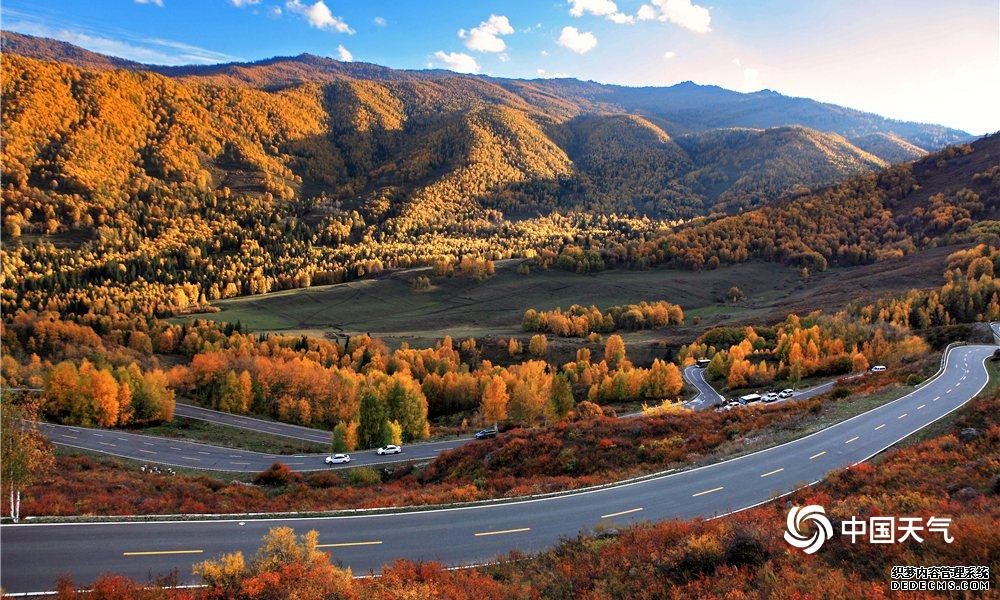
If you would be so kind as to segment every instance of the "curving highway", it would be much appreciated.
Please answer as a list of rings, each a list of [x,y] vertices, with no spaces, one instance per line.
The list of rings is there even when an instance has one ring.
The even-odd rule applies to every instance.
[[[712,386],[704,378],[705,369],[690,365],[683,370],[684,379],[696,388],[698,393],[695,397],[684,403],[685,407],[694,410],[703,410],[714,407],[724,402],[725,398]],[[807,399],[829,391],[841,379],[851,378],[861,376],[856,374],[835,379],[804,389],[795,391],[790,399],[797,400]],[[784,398],[776,402],[784,402]]]
[[[683,373],[684,378],[697,389],[698,394],[693,398],[684,404],[685,407],[696,410],[702,410],[716,405],[722,403],[725,399],[704,378],[705,369],[694,365],[690,365],[684,368]]]
[[[331,432],[307,427],[208,409],[194,405],[176,402],[174,415],[187,418],[275,435],[300,440],[326,444],[331,443]]]
[[[103,572],[117,572],[141,579],[178,568],[182,584],[193,580],[189,569],[194,562],[236,550],[252,554],[270,526],[290,525],[300,532],[317,529],[321,546],[336,560],[362,574],[398,557],[460,565],[480,563],[515,549],[530,552],[550,547],[561,538],[593,529],[599,523],[619,525],[638,520],[719,516],[760,504],[797,488],[821,480],[829,471],[861,462],[962,406],[984,388],[989,380],[984,362],[997,347],[979,345],[953,348],[940,375],[904,397],[794,441],[715,464],[654,478],[610,487],[580,491],[558,496],[453,508],[384,514],[364,513],[338,517],[184,522],[125,522],[90,524],[21,524],[1,527],[3,546],[0,583],[10,592],[50,590],[58,574],[71,573],[78,584],[87,584]]]
[[[402,454],[381,457],[372,450],[351,452],[352,463],[326,466],[323,459],[329,454],[275,454],[223,447],[180,439],[146,435],[114,430],[85,428],[47,423],[37,423],[38,430],[55,444],[156,464],[214,471],[241,472],[259,472],[279,461],[300,472],[330,469],[339,469],[432,459],[442,452],[459,446],[467,442],[469,438],[463,438],[406,445]],[[299,426],[281,424],[233,415],[225,415],[246,423],[234,426],[272,433],[269,429],[259,429],[253,421],[269,426],[278,425],[295,429]],[[330,433],[324,435],[323,443],[330,443]],[[321,432],[305,428],[298,428],[308,431]]]

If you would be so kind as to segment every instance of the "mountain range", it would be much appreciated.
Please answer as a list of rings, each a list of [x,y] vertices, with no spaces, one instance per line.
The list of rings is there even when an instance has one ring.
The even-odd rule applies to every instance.
[[[322,198],[321,202],[360,211],[368,222],[383,222],[387,231],[418,233],[450,227],[456,222],[526,216],[576,209],[681,220],[718,211],[735,212],[917,157],[972,136],[946,127],[898,121],[830,104],[763,91],[748,94],[687,82],[668,87],[634,88],[567,79],[518,80],[459,74],[441,70],[409,71],[307,55],[221,65],[168,67],[145,65],[92,52],[58,41],[3,31],[4,177],[19,185],[74,194],[112,205],[137,192],[174,187],[269,195],[275,198]]]

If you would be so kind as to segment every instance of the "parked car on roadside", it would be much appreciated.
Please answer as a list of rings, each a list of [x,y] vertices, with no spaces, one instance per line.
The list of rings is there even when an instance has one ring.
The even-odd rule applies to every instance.
[[[793,396],[794,392],[795,391],[790,388],[786,388],[779,393],[779,397],[782,398],[789,398]]]
[[[326,457],[325,460],[326,464],[339,464],[348,463],[352,460],[349,454],[343,454],[339,453]]]
[[[870,372],[875,373],[885,372],[887,368],[883,365],[876,365],[871,367]]]
[[[397,454],[402,452],[402,448],[398,445],[390,444],[391,445],[384,446],[377,449],[376,452],[379,455]]]

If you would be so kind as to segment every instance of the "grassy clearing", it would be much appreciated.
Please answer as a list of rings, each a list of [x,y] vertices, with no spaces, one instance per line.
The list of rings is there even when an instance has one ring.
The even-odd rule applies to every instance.
[[[328,445],[267,434],[229,426],[176,416],[173,422],[134,430],[131,432],[156,436],[189,440],[232,448],[279,454],[321,453],[330,450]]]
[[[661,299],[680,304],[690,317],[686,326],[626,335],[638,343],[667,338],[688,342],[708,326],[733,323],[762,322],[783,318],[790,312],[805,312],[818,308],[838,308],[850,301],[870,299],[886,293],[908,290],[921,280],[929,286],[939,280],[944,257],[955,247],[930,249],[897,260],[849,268],[832,268],[802,281],[797,270],[770,263],[753,262],[694,273],[660,268],[644,271],[610,270],[586,276],[554,270],[537,271],[525,276],[516,273],[517,261],[507,261],[497,267],[497,275],[483,283],[461,278],[440,279],[428,290],[415,293],[409,282],[424,271],[410,270],[342,284],[290,290],[217,302],[220,312],[197,315],[193,317],[241,323],[252,330],[317,335],[372,333],[391,343],[425,344],[450,334],[453,338],[525,335],[519,325],[526,308],[549,309],[577,304],[607,306]],[[725,302],[726,294],[733,285],[739,287],[748,298],[735,304]]]

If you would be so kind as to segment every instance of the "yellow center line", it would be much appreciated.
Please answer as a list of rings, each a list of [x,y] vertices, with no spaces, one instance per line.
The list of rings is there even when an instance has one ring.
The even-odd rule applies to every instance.
[[[381,541],[376,541],[371,541],[343,542],[339,543],[317,544],[317,548],[350,547],[355,546],[380,545],[384,542]]]
[[[901,415],[897,417],[897,420],[901,419],[907,416],[909,414],[907,413],[902,413]]]
[[[198,554],[203,553],[203,549],[195,549],[191,550],[172,550],[150,551],[141,551],[123,552],[123,556],[141,556],[164,555],[191,554]]]
[[[885,427],[885,425],[884,423],[879,425],[874,428],[876,431],[881,429]]]
[[[917,410],[919,410],[923,409],[926,405],[924,404],[917,406]]]
[[[848,444],[853,442],[857,440],[861,436],[855,436],[845,441],[845,444]]]
[[[769,476],[783,471],[785,469],[783,468],[779,468],[772,471],[767,472],[760,475],[761,478]]]
[[[602,519],[616,517],[641,511],[644,509],[641,507],[637,508],[631,509],[604,515],[600,515]]]
[[[478,537],[516,533],[530,531],[530,527],[526,527],[520,528],[513,529],[492,531],[475,533],[474,536]]]
[[[828,452],[826,451],[822,451],[820,452],[815,454],[809,457],[810,460],[812,460],[822,456],[826,454]]]
[[[720,486],[718,487],[699,492],[692,494],[692,497],[695,497],[723,490],[725,486]]]

